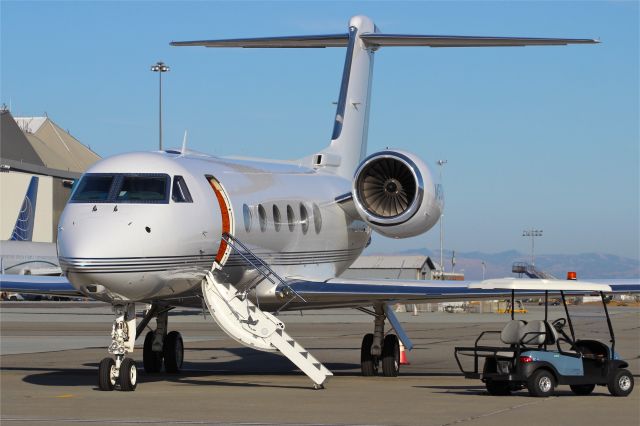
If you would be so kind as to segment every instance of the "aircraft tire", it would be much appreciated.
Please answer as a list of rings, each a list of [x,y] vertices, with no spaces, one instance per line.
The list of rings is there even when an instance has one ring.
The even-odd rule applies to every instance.
[[[384,339],[382,355],[382,365],[383,375],[386,377],[398,377],[400,366],[400,353],[399,342],[397,336],[393,334],[389,334]]]
[[[134,391],[137,386],[137,370],[136,365],[134,360],[130,358],[124,358],[121,364],[119,374],[119,383],[121,391]]]
[[[171,331],[166,337],[164,341],[164,359],[165,371],[168,373],[179,373],[183,365],[184,351],[183,340],[180,333],[176,331]]]
[[[152,347],[155,336],[155,332],[149,331],[145,337],[143,351],[143,361],[144,371],[149,374],[158,373],[161,371],[163,362],[163,353],[153,351]]]
[[[362,341],[361,350],[361,371],[363,376],[373,376],[377,375],[378,371],[378,366],[379,362],[378,357],[371,355],[371,349],[373,341],[373,334],[369,333],[364,336]]]
[[[105,391],[111,391],[115,388],[116,381],[112,371],[115,367],[115,363],[113,359],[108,357],[109,358],[105,358],[100,362],[98,372],[98,386],[100,390]]]

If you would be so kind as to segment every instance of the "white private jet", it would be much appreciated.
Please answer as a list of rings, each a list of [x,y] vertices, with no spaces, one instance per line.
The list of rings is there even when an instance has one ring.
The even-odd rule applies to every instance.
[[[207,307],[221,328],[240,343],[263,351],[279,351],[312,379],[315,387],[322,387],[332,373],[285,332],[283,323],[273,314],[279,311],[336,307],[357,308],[373,315],[375,329],[362,340],[361,361],[363,375],[376,375],[380,364],[384,376],[397,376],[399,369],[399,337],[408,349],[412,345],[389,306],[399,302],[495,297],[499,290],[469,289],[469,283],[378,280],[351,280],[336,278],[354,262],[369,242],[372,231],[394,239],[420,235],[434,226],[442,213],[441,193],[423,160],[408,152],[389,149],[366,156],[373,56],[381,46],[472,47],[583,44],[598,43],[591,39],[572,39],[402,35],[381,33],[368,17],[353,16],[346,34],[173,42],[173,46],[276,48],[346,47],[346,57],[331,143],[326,149],[297,161],[280,161],[227,158],[178,150],[121,154],[99,161],[81,177],[59,222],[58,245],[59,262],[68,279],[3,284],[24,291],[78,294],[111,303],[115,314],[108,356],[99,365],[99,389],[135,390],[137,369],[131,357],[135,340],[154,317],[158,326],[145,335],[143,357],[145,372],[179,372],[183,359],[183,342],[178,331],[168,332],[168,312],[175,306]],[[139,324],[136,320],[135,304],[151,304]],[[389,321],[397,334],[385,334],[385,320]],[[616,288],[625,291],[634,286],[626,283]]]

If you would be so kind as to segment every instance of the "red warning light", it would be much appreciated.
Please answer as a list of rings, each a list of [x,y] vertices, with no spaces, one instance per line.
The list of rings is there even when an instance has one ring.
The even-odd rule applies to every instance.
[[[567,275],[567,280],[577,280],[577,276],[576,272],[568,272]]]

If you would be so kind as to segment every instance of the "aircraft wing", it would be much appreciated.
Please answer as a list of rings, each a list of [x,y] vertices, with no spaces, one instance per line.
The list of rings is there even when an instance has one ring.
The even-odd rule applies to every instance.
[[[511,296],[511,290],[515,289],[518,297],[533,297],[544,296],[545,290],[562,290],[569,294],[583,294],[599,291],[623,293],[640,293],[640,280],[629,280],[620,286],[607,284],[603,280],[597,283],[582,281],[553,280],[543,279],[520,279],[514,278],[492,279],[481,281],[443,281],[348,279],[335,278],[324,282],[299,280],[291,280],[288,284],[306,303],[296,300],[291,302],[296,308],[343,307],[361,307],[374,305],[380,303],[420,303],[503,298]]]
[[[22,275],[0,274],[0,292],[11,292],[29,294],[47,295],[69,297],[87,297],[73,287],[66,277],[37,276],[31,275]]]

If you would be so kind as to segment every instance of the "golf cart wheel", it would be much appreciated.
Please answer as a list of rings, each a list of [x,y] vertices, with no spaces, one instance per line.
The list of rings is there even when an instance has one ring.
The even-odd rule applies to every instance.
[[[364,336],[361,347],[361,371],[363,376],[374,376],[378,374],[379,359],[371,354],[371,349],[373,342],[373,334],[369,333]]]
[[[499,381],[487,380],[486,384],[486,388],[489,394],[496,396],[505,396],[511,394],[511,388],[509,383],[505,381]]]
[[[595,388],[595,384],[587,384],[583,385],[570,385],[571,390],[577,395],[588,395],[592,393]]]
[[[632,391],[634,386],[634,381],[633,376],[628,370],[624,369],[619,369],[612,375],[607,385],[610,393],[614,396],[621,397],[625,397],[629,395]]]
[[[527,387],[530,395],[536,397],[547,397],[553,395],[555,386],[555,379],[553,375],[547,370],[539,369],[532,374],[527,381]]]

